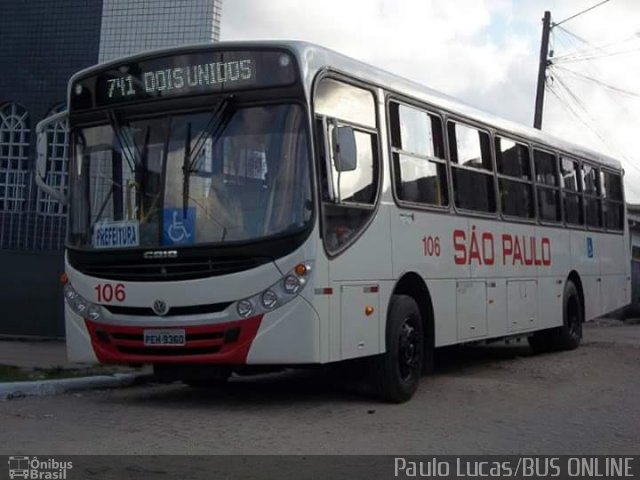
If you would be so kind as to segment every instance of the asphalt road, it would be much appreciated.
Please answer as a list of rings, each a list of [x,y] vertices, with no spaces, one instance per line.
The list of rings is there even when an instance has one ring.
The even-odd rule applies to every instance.
[[[367,396],[363,388],[335,381],[331,370],[235,379],[222,390],[198,391],[182,385],[147,385],[120,390],[87,392],[53,397],[25,398],[0,403],[0,454],[15,455],[51,454],[443,454],[450,453],[553,454],[636,454],[640,449],[640,327],[606,322],[586,328],[583,346],[576,351],[533,356],[526,344],[466,348],[440,353],[438,372],[423,379],[419,392],[409,404],[384,405]]]

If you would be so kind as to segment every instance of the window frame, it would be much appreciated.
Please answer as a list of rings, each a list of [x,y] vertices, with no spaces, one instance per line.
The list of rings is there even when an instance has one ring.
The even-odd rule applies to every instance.
[[[601,197],[602,229],[608,233],[624,235],[626,227],[627,217],[626,201],[625,197],[624,180],[624,175],[622,171],[616,170],[610,167],[604,166],[600,170]],[[606,223],[606,219],[604,215],[604,207],[605,203],[614,204],[618,205],[622,207],[622,216],[621,220],[622,226],[620,229],[612,229],[607,227]],[[621,199],[611,199],[604,196],[605,187],[604,174],[614,175],[620,179],[621,195]]]
[[[603,188],[601,177],[601,170],[600,166],[594,163],[581,159],[581,166],[580,175],[582,188],[583,206],[584,213],[583,213],[585,229],[589,231],[601,231],[605,230],[604,225],[604,219],[603,198],[602,194]],[[593,226],[588,224],[587,217],[587,201],[589,200],[598,202],[599,208],[599,226]],[[584,177],[585,173],[584,167],[586,166],[596,171],[596,194],[586,193]]]
[[[559,158],[559,152],[550,148],[544,147],[534,143],[531,150],[533,169],[533,179],[536,192],[536,199],[537,219],[539,224],[544,226],[559,227],[564,228],[565,224],[564,220],[565,218],[562,183],[560,171]],[[560,219],[555,221],[544,219],[541,218],[539,204],[539,189],[555,192],[558,196],[560,211]],[[538,151],[552,156],[554,160],[556,184],[552,186],[545,183],[538,182],[537,177],[537,166],[535,160],[535,152]]]
[[[582,161],[578,157],[571,154],[568,154],[562,151],[558,151],[558,165],[559,169],[558,173],[560,178],[561,192],[561,197],[563,212],[563,225],[567,228],[578,230],[586,230],[586,215],[585,204],[583,196],[582,173]],[[577,190],[572,190],[565,187],[564,175],[562,173],[562,160],[565,159],[577,164]],[[582,223],[570,223],[567,218],[566,199],[566,194],[574,196],[578,198],[580,202],[580,211]]]
[[[382,87],[385,95],[386,134],[387,148],[392,196],[397,207],[403,209],[455,215],[464,218],[473,218],[496,219],[500,221],[516,224],[539,225],[544,227],[567,230],[592,231],[623,235],[626,218],[624,180],[622,170],[611,165],[546,143],[533,135],[527,136],[520,132],[509,132],[462,115],[424,100],[410,97],[400,92]],[[393,147],[390,107],[391,102],[413,108],[438,118],[442,124],[449,194],[449,207],[410,202],[399,199],[397,194],[396,181],[399,174],[395,165],[394,153],[404,154],[417,158],[431,159],[431,158]],[[451,122],[475,129],[488,135],[492,167],[492,171],[465,166],[452,162],[449,128]],[[461,208],[456,205],[453,172],[454,167],[493,176],[493,184],[496,206],[496,211],[491,213]],[[586,227],[586,206],[582,174],[583,163],[599,170],[599,176],[604,172],[620,177],[623,200],[606,200],[603,196],[605,180],[601,180],[600,193],[596,198],[601,202],[600,213],[602,228]],[[497,156],[495,141],[498,137],[522,144],[528,148],[531,173],[530,181],[498,173]],[[533,191],[534,216],[530,218],[506,215],[502,211],[499,182],[502,178],[519,183],[530,184]],[[555,170],[555,185],[538,181],[535,155],[536,151],[552,156]],[[555,221],[541,218],[539,200],[541,191],[554,192],[559,202],[560,219]],[[623,206],[622,230],[607,228],[605,224],[604,206],[607,201]],[[578,175],[578,191],[569,190],[565,188],[561,162],[563,158],[577,163]],[[581,205],[582,224],[567,223],[567,213],[565,207],[565,193],[573,194],[578,197]],[[435,162],[442,160],[435,157]]]
[[[469,216],[491,219],[501,219],[502,216],[498,199],[499,193],[497,183],[495,154],[493,142],[494,132],[491,128],[478,122],[455,115],[445,115],[443,127],[445,136],[445,148],[449,169],[451,205],[454,211]],[[491,171],[481,169],[457,164],[452,161],[451,142],[449,134],[449,123],[460,124],[468,128],[472,128],[480,132],[486,133],[489,139],[489,151],[492,167]],[[492,177],[493,190],[496,207],[495,212],[485,212],[478,210],[465,209],[457,206],[455,200],[455,191],[453,173],[454,168],[478,173]]]
[[[14,101],[0,102],[0,170],[4,175],[4,179],[0,184],[2,191],[0,195],[0,211],[7,215],[15,215],[25,211],[29,206],[29,184],[31,180],[32,172],[30,168],[31,154],[31,147],[34,132],[32,126],[31,112],[22,104]],[[7,142],[3,141],[6,136]]]
[[[537,224],[539,216],[538,214],[537,191],[535,180],[535,174],[533,162],[532,147],[530,143],[517,138],[515,135],[504,134],[500,131],[495,131],[493,135],[491,145],[493,152],[497,193],[499,201],[497,206],[500,213],[501,218],[505,221],[520,223]],[[504,139],[525,146],[528,152],[528,157],[530,180],[526,180],[504,174],[498,172],[496,142],[497,139]],[[502,207],[500,180],[505,180],[530,186],[531,199],[533,206],[533,213],[531,217],[523,217],[505,214]]]
[[[368,230],[377,214],[381,203],[385,175],[382,136],[386,134],[386,129],[381,129],[381,118],[379,108],[380,96],[379,92],[380,87],[372,83],[364,81],[332,68],[325,68],[316,73],[310,91],[309,110],[310,128],[312,140],[311,147],[315,158],[314,163],[316,172],[313,177],[318,207],[319,235],[325,253],[330,260],[338,257],[356,243],[364,233]],[[375,126],[372,130],[376,136],[374,156],[374,161],[378,169],[378,175],[374,201],[373,205],[353,204],[331,204],[335,207],[365,210],[370,212],[368,218],[357,232],[344,244],[335,250],[329,250],[324,236],[326,217],[326,202],[323,196],[323,187],[322,183],[325,179],[327,166],[331,164],[331,159],[328,155],[329,140],[326,136],[329,117],[345,125],[356,126],[362,130],[372,129],[371,127],[354,124],[345,120],[316,114],[315,99],[318,86],[321,81],[328,78],[358,88],[366,90],[372,94],[374,104]],[[325,158],[321,158],[320,147],[325,153]],[[322,131],[318,131],[318,124],[322,125]],[[318,145],[322,139],[323,146]]]
[[[454,208],[452,197],[452,182],[449,161],[449,152],[447,142],[445,116],[433,109],[407,100],[395,95],[387,95],[385,100],[386,128],[388,146],[391,189],[393,198],[397,206],[408,209],[423,210],[443,212],[451,212]],[[422,155],[394,147],[391,128],[391,103],[395,103],[399,106],[403,106],[414,109],[439,119],[442,127],[442,138],[444,154],[444,159]],[[399,181],[401,172],[396,167],[394,157],[395,154],[408,156],[444,165],[445,169],[448,194],[448,205],[438,205],[408,201],[400,198],[397,189],[397,181]]]

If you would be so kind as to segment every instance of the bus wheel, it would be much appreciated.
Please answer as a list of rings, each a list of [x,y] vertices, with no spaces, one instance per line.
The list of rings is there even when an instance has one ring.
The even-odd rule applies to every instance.
[[[418,387],[422,370],[424,354],[424,342],[423,325],[418,306],[414,299],[405,295],[394,295],[391,299],[388,313],[386,333],[386,353],[372,358],[372,366],[373,384],[379,397],[383,400],[392,403],[401,403],[411,399]]]
[[[556,345],[559,350],[569,350],[576,349],[579,345],[582,339],[583,310],[579,292],[573,281],[569,280],[565,286],[563,304],[563,326],[558,328],[556,332]]]
[[[538,332],[529,337],[529,343],[533,350],[537,353],[559,350],[571,350],[577,348],[581,342],[582,336],[583,310],[578,290],[573,281],[569,280],[566,284],[563,297],[563,326]]]

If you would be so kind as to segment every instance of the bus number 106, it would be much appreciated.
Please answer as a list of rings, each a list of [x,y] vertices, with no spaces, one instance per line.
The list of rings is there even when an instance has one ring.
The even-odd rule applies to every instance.
[[[426,256],[440,256],[441,251],[440,240],[438,236],[432,237],[434,236],[424,236],[422,240],[423,244],[424,254]]]
[[[98,284],[95,288],[96,293],[98,302],[110,302],[114,300],[114,299],[119,302],[123,302],[126,298],[125,288],[123,284],[118,284],[114,286],[110,284]]]

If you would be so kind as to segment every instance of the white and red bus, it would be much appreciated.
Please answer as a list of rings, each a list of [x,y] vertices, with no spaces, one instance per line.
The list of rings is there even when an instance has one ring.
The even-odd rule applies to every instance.
[[[67,117],[72,141],[68,195],[47,184],[46,127],[62,117],[50,117],[39,124],[38,184],[69,206],[65,298],[66,334],[69,357],[72,361],[127,364],[153,364],[157,372],[193,384],[224,379],[248,366],[306,366],[366,358],[379,396],[395,403],[412,397],[422,373],[431,367],[435,347],[526,335],[535,350],[573,349],[581,342],[583,322],[630,303],[630,262],[621,166],[616,160],[476,110],[429,89],[321,47],[301,42],[242,42],[155,51],[102,64],[74,75],[69,84]]]

